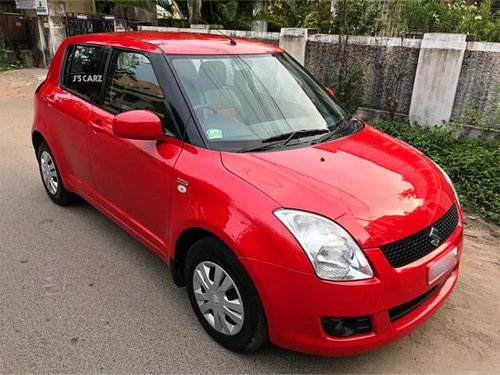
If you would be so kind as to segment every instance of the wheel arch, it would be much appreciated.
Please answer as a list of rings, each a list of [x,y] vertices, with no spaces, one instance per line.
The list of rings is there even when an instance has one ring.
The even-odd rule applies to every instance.
[[[184,273],[184,268],[186,259],[188,252],[192,245],[203,238],[212,237],[217,238],[222,241],[222,239],[209,230],[199,227],[191,227],[184,230],[178,237],[175,246],[174,256],[170,260],[170,266],[173,280],[176,285],[180,287],[185,286]]]
[[[31,137],[32,139],[32,144],[36,153],[38,150],[38,149],[43,142],[47,143],[46,139],[45,138],[42,134],[42,133],[37,130],[34,130]]]

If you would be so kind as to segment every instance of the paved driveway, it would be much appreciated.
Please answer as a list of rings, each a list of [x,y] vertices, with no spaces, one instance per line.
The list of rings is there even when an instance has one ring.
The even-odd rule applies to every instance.
[[[461,277],[457,289],[441,310],[423,326],[409,336],[382,350],[349,358],[321,358],[299,354],[268,345],[256,354],[245,356],[232,353],[215,344],[204,332],[191,311],[184,289],[177,289],[171,281],[168,268],[151,252],[90,206],[83,202],[69,208],[57,207],[47,198],[40,181],[29,135],[32,117],[32,93],[45,71],[33,69],[0,73],[0,373],[53,372],[77,373],[86,372],[128,373],[133,372],[230,373],[310,373],[317,372],[340,373],[389,373],[496,372],[500,367],[500,338],[498,317],[500,312],[500,256],[498,229],[472,220],[468,225]]]

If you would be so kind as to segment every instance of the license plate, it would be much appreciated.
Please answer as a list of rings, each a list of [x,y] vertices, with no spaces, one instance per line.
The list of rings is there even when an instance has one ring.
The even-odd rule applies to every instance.
[[[428,284],[431,284],[454,267],[457,262],[457,256],[458,252],[457,248],[455,248],[436,262],[428,266]]]

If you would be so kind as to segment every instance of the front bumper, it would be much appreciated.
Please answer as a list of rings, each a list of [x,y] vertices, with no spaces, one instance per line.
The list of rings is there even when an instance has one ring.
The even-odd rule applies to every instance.
[[[393,268],[379,248],[363,249],[374,269],[375,277],[368,280],[345,282],[331,282],[322,280],[314,275],[293,271],[286,268],[248,258],[241,258],[242,262],[253,278],[263,302],[268,322],[270,340],[277,345],[289,349],[317,355],[332,356],[345,356],[372,350],[386,345],[408,334],[431,316],[444,302],[453,290],[458,278],[459,263],[462,250],[463,230],[461,219],[458,227],[448,240],[431,253],[405,267]],[[327,334],[322,324],[322,317],[339,317],[343,318],[368,316],[371,324],[371,332],[344,337],[333,337]],[[438,261],[456,248],[458,252],[456,265],[429,285],[427,272],[428,266]],[[394,309],[411,301],[420,302],[394,320]],[[427,297],[422,301],[418,301],[421,296]]]

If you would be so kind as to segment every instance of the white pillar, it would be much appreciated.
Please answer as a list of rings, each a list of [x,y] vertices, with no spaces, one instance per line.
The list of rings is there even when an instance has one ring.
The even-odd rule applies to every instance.
[[[424,35],[421,46],[414,84],[409,114],[410,122],[416,122],[422,126],[432,126],[447,123],[451,117],[466,46],[466,35],[458,34],[443,34],[432,33]]]
[[[308,37],[308,29],[300,28],[282,28],[280,32],[279,46],[283,49],[288,53],[301,64],[304,65],[305,60],[306,48]]]
[[[255,1],[254,6],[254,11],[253,9],[254,16],[257,14],[266,12],[267,10],[267,3],[266,1],[258,0],[259,1]],[[255,22],[254,26],[252,27],[252,31],[265,32],[267,32],[268,26],[266,21],[262,19]]]

